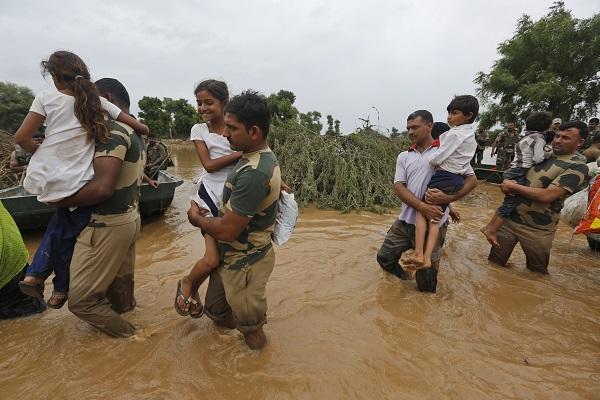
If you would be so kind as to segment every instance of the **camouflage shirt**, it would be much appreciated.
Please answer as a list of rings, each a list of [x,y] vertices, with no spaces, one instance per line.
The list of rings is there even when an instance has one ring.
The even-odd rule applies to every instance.
[[[515,133],[511,136],[506,130],[499,134],[498,138],[496,139],[497,147],[503,149],[508,152],[514,152],[514,147],[520,140],[519,136]]]
[[[30,160],[32,156],[32,154],[25,151],[21,146],[17,145],[15,145],[15,150],[14,150],[16,162],[17,162],[18,166],[24,166],[28,165]]]
[[[570,155],[552,156],[544,161],[533,166],[529,171],[527,175],[528,186],[535,188],[545,188],[551,185],[555,185],[564,189],[570,194],[578,191],[584,182],[588,172],[588,167],[575,153]],[[517,195],[517,205],[515,210],[510,217],[515,222],[542,230],[554,231],[558,222],[564,199],[560,198],[548,204],[534,201]]]
[[[488,137],[487,133],[485,132],[478,132],[475,137],[477,145],[477,151],[482,151],[484,150],[487,143]]]
[[[251,217],[249,224],[241,233],[236,240],[231,242],[219,241],[220,252],[222,265],[226,268],[239,269],[246,267],[260,260],[271,247],[271,238],[277,213],[277,202],[279,198],[281,183],[281,174],[277,159],[272,151],[268,148],[243,155],[227,178],[224,188],[222,205],[219,213],[222,217],[227,210],[241,216]]]
[[[147,144],[147,164],[160,164],[164,160],[165,160],[168,154],[166,147],[163,143],[157,142],[154,144]]]
[[[115,226],[125,224],[136,220],[139,216],[138,208],[139,192],[146,158],[143,139],[128,126],[114,121],[109,121],[109,128],[112,134],[107,143],[96,142],[95,158],[109,156],[124,160],[119,174],[115,191],[110,198],[94,206],[89,226]]]

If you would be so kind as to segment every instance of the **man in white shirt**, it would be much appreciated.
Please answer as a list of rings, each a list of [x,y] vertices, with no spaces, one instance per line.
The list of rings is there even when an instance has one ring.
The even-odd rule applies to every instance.
[[[425,110],[418,110],[409,115],[407,119],[407,129],[412,145],[408,150],[400,153],[397,159],[394,189],[396,194],[403,204],[400,215],[390,228],[382,245],[377,254],[377,261],[382,268],[404,280],[409,278],[398,262],[402,253],[415,247],[415,225],[418,211],[428,219],[442,222],[437,244],[432,255],[432,268],[418,270],[415,276],[419,292],[435,292],[437,285],[437,276],[441,251],[445,238],[449,209],[444,212],[438,204],[447,204],[460,199],[476,187],[477,181],[473,174],[468,174],[465,178],[463,188],[451,196],[436,189],[427,190],[427,186],[434,171],[428,160],[439,146],[439,140],[434,140],[431,135],[433,120],[431,113]],[[421,200],[425,196],[425,201]]]

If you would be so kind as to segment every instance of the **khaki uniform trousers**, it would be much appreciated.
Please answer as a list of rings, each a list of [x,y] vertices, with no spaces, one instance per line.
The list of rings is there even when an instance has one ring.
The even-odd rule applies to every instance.
[[[242,332],[249,332],[261,328],[266,322],[267,303],[266,296],[266,285],[274,267],[275,257],[272,247],[263,258],[251,265],[238,269],[231,269],[220,266],[211,273],[205,300],[205,315],[214,320],[224,320],[233,315],[236,321],[238,330]]]
[[[128,337],[134,334],[135,329],[133,325],[121,317],[120,313],[129,311],[135,307],[134,287],[135,242],[140,229],[140,220],[139,215],[136,220],[122,225],[101,227],[87,227],[80,233],[76,243],[70,269],[69,310],[78,317],[111,336],[118,337]]]

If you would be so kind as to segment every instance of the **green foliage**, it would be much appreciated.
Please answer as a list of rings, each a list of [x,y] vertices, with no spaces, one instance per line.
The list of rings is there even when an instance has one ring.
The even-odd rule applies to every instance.
[[[565,9],[563,1],[557,1],[550,9],[549,13],[535,22],[525,14],[518,20],[515,35],[498,46],[499,57],[488,74],[479,72],[474,82],[479,85],[478,94],[488,110],[480,114],[480,126],[488,128],[499,122],[505,123],[516,119],[525,119],[531,112],[545,110],[564,120],[575,118],[583,119],[594,114],[598,109],[600,101],[600,37],[600,13],[586,19],[575,19],[570,11]]]
[[[299,123],[305,128],[309,131],[315,134],[320,135],[323,128],[323,124],[320,121],[322,117],[321,113],[317,111],[312,111],[305,113],[299,113]]]
[[[186,99],[178,99],[164,98],[161,102],[160,98],[144,96],[138,103],[140,109],[139,118],[150,128],[150,133],[159,137],[182,138],[188,137],[191,128],[199,119],[198,115],[194,107],[188,103]]]
[[[293,92],[285,90],[281,90],[275,94],[271,94],[267,99],[268,104],[271,111],[274,125],[277,124],[293,120],[295,121],[298,116],[298,110],[293,105],[295,101],[296,97]]]
[[[406,139],[390,138],[378,133],[374,134],[356,133],[342,136],[328,135],[316,136],[301,126],[292,122],[272,127],[269,137],[269,144],[276,154],[280,164],[284,181],[293,188],[299,205],[313,203],[319,207],[332,208],[347,212],[356,209],[364,209],[380,212],[390,207],[398,206],[399,202],[393,191],[393,177],[397,155],[408,147],[409,143]]]
[[[34,99],[34,95],[31,89],[8,82],[0,82],[0,128],[9,132],[15,133],[23,121],[29,110]]]

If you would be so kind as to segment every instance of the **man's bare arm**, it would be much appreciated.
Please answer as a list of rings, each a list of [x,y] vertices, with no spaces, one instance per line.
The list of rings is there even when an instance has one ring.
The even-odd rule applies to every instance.
[[[534,188],[527,186],[521,185],[511,180],[505,180],[501,185],[501,190],[505,193],[515,193],[534,201],[547,204],[564,197],[569,193],[567,190],[558,186],[551,184],[546,188]]]
[[[420,212],[423,215],[429,220],[433,220],[437,221],[441,219],[443,215],[443,212],[439,206],[435,205],[428,204],[419,199],[411,193],[403,182],[396,182],[394,186],[395,193],[398,198],[404,203]]]
[[[192,200],[190,208],[188,211],[188,219],[191,224],[202,229],[202,230],[216,239],[228,242],[234,241],[248,225],[251,219],[250,217],[242,216],[230,211],[225,212],[224,217],[205,217],[206,213],[206,210],[202,209]]]

